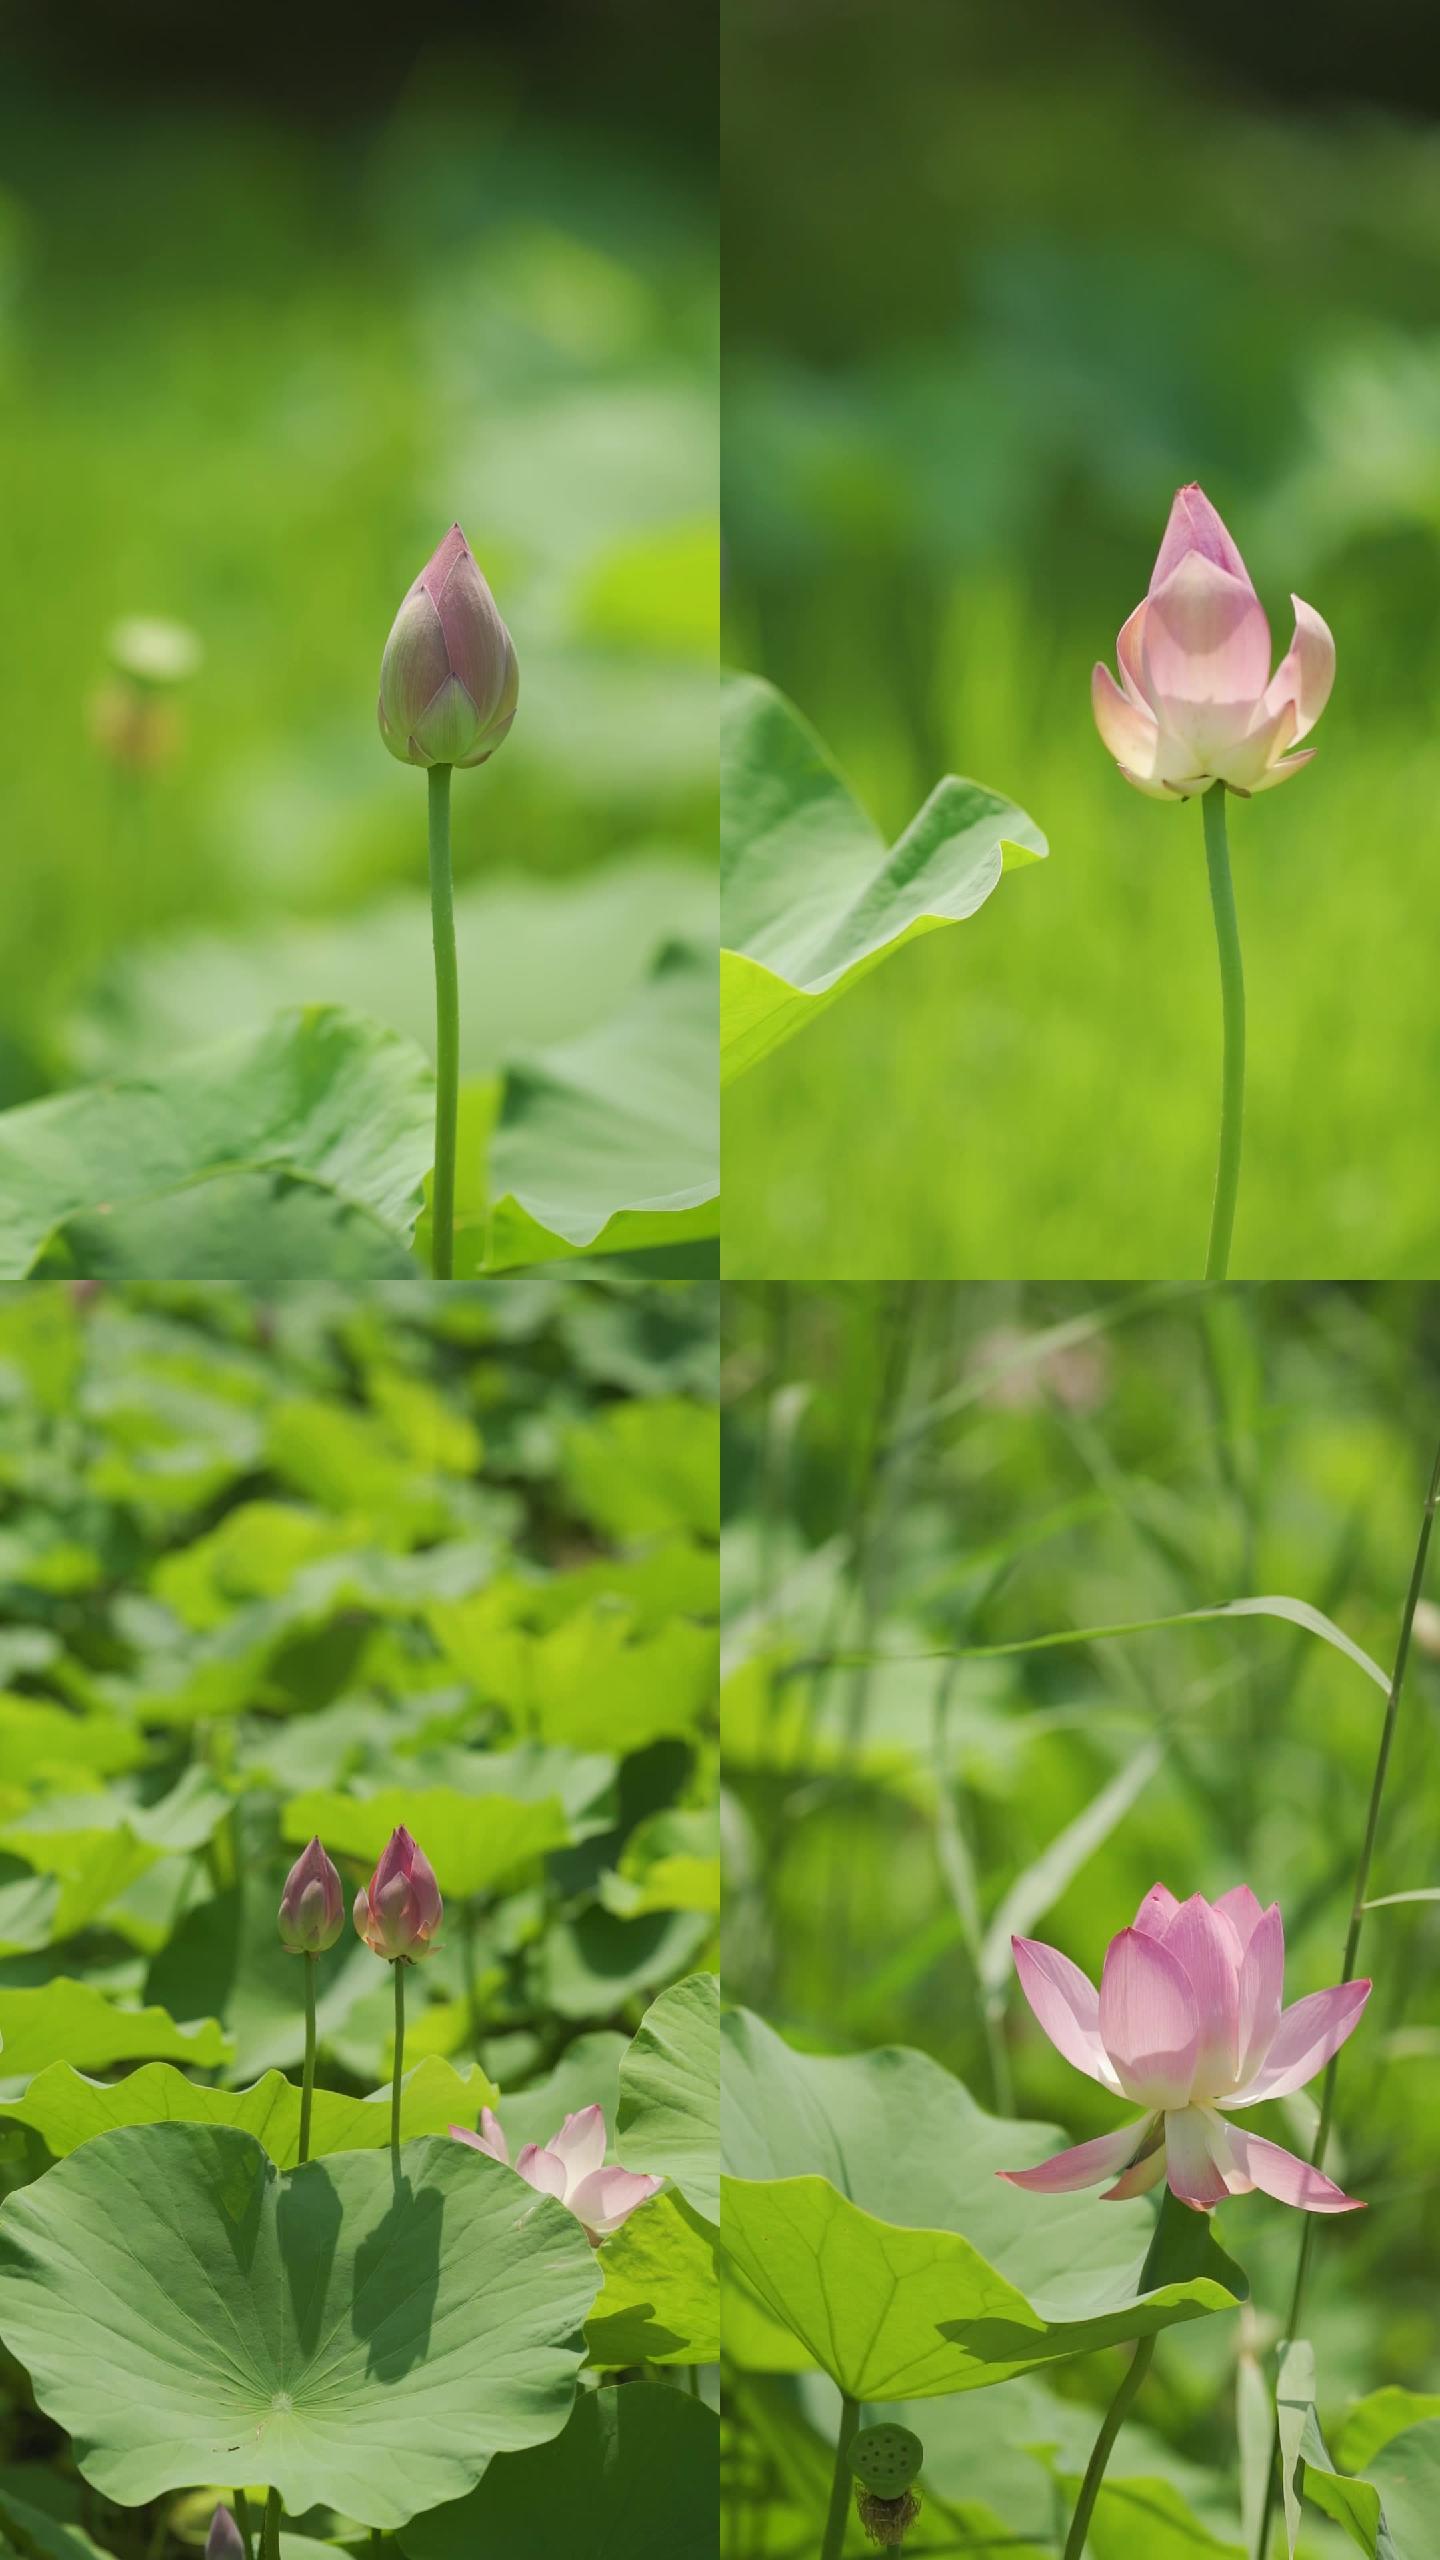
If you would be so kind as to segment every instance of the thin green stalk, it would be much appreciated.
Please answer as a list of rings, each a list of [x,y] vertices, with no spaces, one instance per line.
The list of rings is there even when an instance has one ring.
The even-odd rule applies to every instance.
[[[264,2519],[262,2539],[262,2560],[281,2560],[280,2547],[281,2503],[278,2490],[273,2487],[268,2490]]]
[[[254,2560],[254,2529],[248,2497],[244,2490],[237,2488],[234,2492],[233,2501],[235,2518],[245,2550],[246,2560]]]
[[[1220,966],[1223,1022],[1222,1094],[1219,1151],[1205,1278],[1222,1280],[1227,1276],[1240,1172],[1245,1072],[1245,1010],[1242,962],[1227,839],[1224,784],[1216,783],[1203,795],[1201,803],[1208,871]]]
[[[319,1958],[307,1951],[303,1956],[305,1991],[306,2039],[298,2146],[298,2161],[303,2164],[309,2157],[309,2150],[316,2052],[316,1969]]]
[[[401,2085],[404,2043],[404,1979],[406,1964],[405,1959],[397,1959],[393,1964],[395,2001],[394,2038],[394,2055],[391,2120],[391,2145],[397,2164],[400,2146],[401,2100]]]
[[[849,2460],[849,2449],[858,2425],[858,2403],[845,2394],[842,2403],[830,2500],[820,2560],[841,2560],[852,2496],[852,2482]]]
[[[432,1201],[432,1272],[438,1280],[453,1276],[455,1165],[458,1109],[459,1003],[450,842],[450,766],[436,764],[428,769],[429,866],[436,987],[436,1081],[435,1162]]]
[[[1084,2475],[1064,2547],[1063,2560],[1082,2560],[1090,2522],[1112,2448],[1154,2357],[1154,2335],[1137,2339],[1133,2354],[1099,2430]],[[1176,2214],[1187,2209],[1178,2206],[1168,2186],[1161,2190],[1160,2210],[1136,2291],[1143,2294],[1155,2282],[1167,2226]]]
[[[1399,1633],[1357,1871],[1340,1979],[1342,1984],[1354,1979],[1385,1783],[1392,1752],[1415,1615],[1421,1595],[1435,1515],[1440,1502],[1440,1448],[1436,1446]],[[1299,2337],[1313,2244],[1315,2216],[1304,2213],[1290,2304],[1283,2336],[1287,2343]],[[1311,2163],[1322,2168],[1332,2130],[1339,2059],[1338,2051],[1327,2063]],[[1266,2493],[1255,2560],[1266,2560],[1275,2505],[1280,2456],[1279,2420],[1277,2407]]]

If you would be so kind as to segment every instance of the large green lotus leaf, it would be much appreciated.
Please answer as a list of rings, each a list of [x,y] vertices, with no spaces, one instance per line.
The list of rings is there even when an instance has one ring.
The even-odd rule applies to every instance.
[[[720,1528],[719,1417],[713,1408],[679,1396],[613,1402],[566,1431],[561,1467],[569,1494],[582,1514],[608,1535],[623,1541],[671,1536],[680,1524],[708,1539],[718,1539]],[[699,1606],[712,1613],[718,1608],[718,1567],[711,1561],[711,1581]]]
[[[281,1004],[337,1004],[384,1022],[428,1053],[433,1049],[435,999],[429,899],[422,889],[357,913],[248,934],[197,932],[121,954],[69,1037],[73,1063],[87,1077],[160,1071],[177,1053],[251,1024]],[[461,1065],[469,1076],[489,1072],[517,1049],[572,1037],[612,1013],[642,980],[657,950],[669,939],[713,939],[715,900],[713,867],[660,852],[635,855],[560,881],[523,871],[486,876],[456,890],[455,917],[461,992]]]
[[[149,2064],[112,2083],[93,2080],[61,2062],[37,2074],[21,2097],[0,2104],[0,2116],[31,2125],[55,2157],[64,2157],[95,2137],[121,2127],[172,2122],[231,2125],[254,2136],[281,2169],[297,2163],[301,2092],[279,2072],[270,2072],[246,2089],[230,2089],[199,2084],[167,2063]],[[475,2123],[483,2106],[498,2104],[497,2090],[477,2064],[460,2071],[445,2058],[430,2054],[405,2075],[402,2088],[401,2138],[446,2134],[453,2123]],[[391,2140],[389,2087],[362,2101],[317,2087],[313,2101],[310,2155],[383,2147]]]
[[[0,1694],[0,1782],[7,1788],[59,1782],[74,1784],[77,1775],[101,1778],[135,1766],[145,1757],[145,1738],[131,1723],[102,1711],[81,1714],[47,1700]]]
[[[212,2016],[181,2026],[162,2006],[130,2011],[117,2006],[89,1983],[59,1976],[40,1988],[0,1988],[0,2074],[8,2084],[26,2080],[56,2061],[65,2061],[80,2069],[99,2070],[121,2061],[149,2059],[173,2060],[206,2070],[224,2065],[230,2054],[229,2038]]]
[[[0,2541],[0,2552],[23,2554],[25,2560],[111,2560],[79,2522],[56,2514],[18,2495],[5,2483],[0,2485],[0,2532],[12,2539]]]
[[[620,2069],[617,2151],[622,2163],[634,2170],[666,2176],[712,2225],[719,2217],[720,2089],[719,1982],[714,1974],[698,1974],[663,1991],[648,2009]]]
[[[719,2429],[715,2413],[680,2389],[633,2382],[581,2393],[563,2434],[552,2445],[498,2458],[470,2497],[415,2519],[400,2536],[408,2560],[476,2560],[479,2554],[527,2560],[712,2560],[718,2546]]]
[[[255,2139],[233,2128],[169,2125],[121,2129],[84,2146],[0,2208],[0,2338],[29,2371],[39,2405],[70,2433],[80,2471],[107,2497],[135,2506],[174,2488],[232,2478],[275,2486],[292,2513],[324,2502],[362,2523],[389,2528],[472,2487],[491,2455],[549,2439],[563,2426],[571,2404],[582,2326],[598,2282],[593,2250],[563,2206],[537,2197],[501,2165],[447,2140],[407,2144],[397,2173],[390,2153],[348,2152],[281,2174]]]
[[[444,1654],[483,1697],[506,1707],[518,1729],[574,1751],[606,1751],[622,1757],[666,1736],[691,1735],[713,1697],[718,1646],[714,1631],[677,1618],[650,1632],[636,1626],[629,1611],[598,1598],[540,1635],[496,1621],[482,1594],[476,1602],[438,1603],[426,1614]]]
[[[225,1258],[168,1260],[166,1270],[243,1279],[274,1275],[265,1217],[284,1222],[287,1184],[315,1194],[346,1222],[375,1230],[381,1267],[394,1268],[394,1246],[413,1230],[430,1153],[434,1086],[420,1052],[375,1024],[333,1008],[311,1007],[278,1016],[263,1028],[179,1059],[154,1075],[70,1093],[0,1114],[0,1278],[23,1278],[78,1221],[94,1240],[97,1229],[141,1209],[154,1221],[177,1210],[192,1241],[202,1234],[209,1190],[224,1228]],[[242,1218],[226,1180],[236,1177],[247,1194]],[[68,1268],[88,1267],[79,1250],[64,1255]]]
[[[727,675],[721,692],[722,1082],[731,1081],[805,1026],[870,970],[916,936],[975,914],[1011,866],[1045,857],[1047,841],[1023,810],[979,784],[948,776],[891,849],[856,803],[817,736],[773,686],[751,676]]]
[[[718,1807],[705,1808],[660,1810],[638,1825],[626,1843],[617,1869],[602,1878],[601,1895],[608,1908],[625,1917],[652,1911],[687,1910],[718,1915],[721,1904],[721,1869]]]
[[[715,987],[713,953],[679,944],[664,953],[651,978],[608,1020],[574,1039],[510,1064],[483,1174],[469,1163],[457,1185],[456,1277],[580,1253],[611,1254],[714,1238],[718,1233],[718,1143],[715,1078]]]
[[[301,1843],[318,1834],[333,1856],[351,1856],[374,1864],[396,1828],[404,1824],[423,1845],[445,1893],[458,1900],[494,1892],[548,1852],[571,1839],[569,1819],[562,1804],[554,1796],[524,1800],[487,1793],[466,1794],[455,1788],[394,1787],[366,1797],[335,1791],[315,1791],[296,1798],[284,1809],[283,1826],[286,1840]]]
[[[1397,2435],[1428,2420],[1440,2419],[1440,2394],[1418,2392],[1392,2384],[1367,2395],[1350,2408],[1335,2440],[1335,2454],[1339,2466],[1350,2473],[1364,2469],[1377,2453]]]
[[[747,2012],[726,2016],[722,2030],[722,2151],[732,2174],[722,2181],[721,2228],[724,2253],[772,2319],[791,2331],[810,2359],[857,2399],[884,2400],[968,2389],[1232,2306],[1246,2293],[1244,2277],[1215,2245],[1204,2217],[1179,2217],[1160,2283],[1137,2290],[1155,2223],[1148,2203],[1107,2204],[1094,2194],[1042,2197],[1011,2188],[996,2172],[1037,2162],[1063,2143],[1054,2128],[987,2117],[958,2082],[923,2054],[893,2049],[843,2058],[802,2057]]]
[[[609,2018],[639,1994],[648,1993],[693,1965],[714,1934],[713,1924],[703,1915],[688,1913],[652,1913],[633,1920],[620,1920],[597,1904],[552,1923],[545,1939],[539,1971],[540,1996],[563,2018],[577,2020]]]
[[[719,2292],[716,2267],[716,2232],[675,2193],[665,2192],[632,2213],[599,2252],[604,2284],[586,2329],[592,2363],[617,2368],[641,2364],[707,2363],[718,2360],[720,2349]]]

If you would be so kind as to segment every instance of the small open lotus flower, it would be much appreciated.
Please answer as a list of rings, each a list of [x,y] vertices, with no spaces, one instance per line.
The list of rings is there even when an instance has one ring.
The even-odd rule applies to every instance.
[[[353,1908],[354,1928],[373,1952],[389,1961],[413,1961],[430,1951],[443,1914],[442,1898],[430,1863],[403,1825],[393,1832],[368,1884],[357,1893]]]
[[[555,2197],[577,2218],[594,2244],[614,2233],[633,2210],[661,2189],[662,2179],[604,2165],[606,2130],[602,2108],[594,2105],[567,2116],[558,2133],[544,2146],[531,2143],[522,2147],[512,2167],[537,2192]],[[451,2136],[507,2166],[511,2165],[505,2135],[493,2110],[483,2109],[479,2132],[451,2125]]]
[[[473,766],[485,762],[509,732],[518,703],[518,668],[510,636],[459,525],[455,523],[405,595],[383,653],[378,708],[380,731],[392,755],[411,764]]]
[[[278,1929],[285,1951],[317,1955],[330,1949],[338,1940],[344,1925],[344,1893],[339,1873],[318,1839],[313,1837],[287,1876],[278,1914]]]
[[[1242,559],[1217,511],[1193,483],[1177,492],[1146,597],[1128,618],[1116,643],[1121,684],[1100,664],[1093,669],[1092,698],[1099,733],[1126,779],[1151,797],[1181,799],[1203,793],[1218,781],[1245,797],[1274,786],[1307,764],[1314,751],[1289,752],[1315,726],[1329,698],[1336,664],[1333,636],[1319,613],[1295,596],[1293,642],[1272,678],[1270,627]]]
[[[1356,2025],[1372,1985],[1358,1980],[1310,1995],[1282,2010],[1284,1934],[1278,1905],[1262,1909],[1249,1887],[1236,1887],[1211,1904],[1199,1893],[1182,1903],[1161,1883],[1143,1899],[1134,1924],[1112,1939],[1098,1990],[1064,1954],[1039,1942],[1012,1940],[1021,1987],[1041,2027],[1066,2060],[1147,2111],[1141,2120],[1026,2169],[998,2173],[1018,2186],[1049,2193],[1082,2189],[1110,2179],[1107,2198],[1133,2197],[1165,2179],[1178,2200],[1201,2212],[1254,2188],[1304,2210],[1337,2214],[1359,2206],[1311,2165],[1230,2121],[1232,2112],[1299,2091],[1328,2061]]]
[[[236,2521],[228,2508],[220,2504],[214,2511],[204,2550],[204,2560],[245,2560],[245,2544]]]

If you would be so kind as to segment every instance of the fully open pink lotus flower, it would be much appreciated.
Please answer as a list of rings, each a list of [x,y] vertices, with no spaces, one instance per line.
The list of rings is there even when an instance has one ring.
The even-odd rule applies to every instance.
[[[317,1837],[312,1839],[292,1867],[286,1881],[277,1917],[280,1940],[287,1951],[318,1955],[334,1946],[344,1926],[344,1895],[340,1875]]]
[[[432,1867],[403,1825],[394,1831],[367,1886],[357,1893],[353,1908],[354,1928],[373,1952],[389,1961],[414,1960],[428,1952],[442,1919],[443,1903]]]
[[[1102,664],[1093,669],[1092,698],[1099,733],[1126,779],[1148,795],[1168,800],[1201,794],[1218,781],[1245,797],[1280,783],[1309,761],[1314,750],[1288,753],[1315,726],[1330,696],[1336,660],[1332,633],[1315,609],[1294,596],[1295,629],[1291,645],[1272,678],[1270,627],[1242,559],[1219,514],[1193,483],[1177,492],[1146,597],[1125,622],[1117,642],[1120,686]]]
[[[427,767],[437,764],[471,766],[485,762],[509,732],[518,703],[518,670],[511,638],[459,525],[455,523],[405,595],[386,644],[381,667],[378,715],[384,743],[399,760]]]
[[[1066,2060],[1147,2111],[1141,2120],[1057,2155],[1035,2168],[999,2173],[1017,2186],[1045,2192],[1075,2191],[1113,2178],[1107,2198],[1132,2197],[1166,2180],[1179,2201],[1202,2212],[1254,2188],[1308,2211],[1335,2213],[1359,2207],[1315,2168],[1231,2121],[1232,2112],[1300,2090],[1332,2056],[1356,2025],[1372,1985],[1360,1980],[1310,1995],[1281,2010],[1285,1939],[1278,1905],[1262,1910],[1252,1890],[1240,1885],[1211,1904],[1199,1893],[1182,1903],[1161,1883],[1142,1900],[1134,1925],[1118,1933],[1107,1950],[1099,1993],[1067,1956],[1039,1942],[1012,1940],[1020,1984],[1041,2027]]]
[[[522,2147],[513,2165],[516,2173],[538,2192],[558,2198],[580,2222],[593,2244],[611,2235],[638,2206],[661,2189],[662,2179],[605,2166],[606,2131],[603,2112],[598,2104],[567,2116],[558,2133],[543,2147],[532,2142]],[[510,2166],[507,2139],[493,2110],[483,2109],[479,2133],[451,2125],[452,2137]]]

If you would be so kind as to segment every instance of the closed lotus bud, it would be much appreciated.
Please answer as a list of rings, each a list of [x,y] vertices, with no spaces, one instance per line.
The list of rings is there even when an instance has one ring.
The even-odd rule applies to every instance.
[[[518,668],[510,636],[459,525],[455,524],[406,594],[389,635],[382,660],[378,713],[384,743],[399,760],[420,766],[481,764],[495,751],[511,727],[518,700]]]
[[[355,1929],[372,1951],[388,1961],[413,1960],[428,1952],[439,1926],[443,1910],[442,1900],[431,1865],[404,1826],[395,1830],[367,1886],[356,1895],[353,1911]]]
[[[245,2560],[245,2544],[234,2518],[229,2509],[221,2504],[214,2512],[205,2547],[204,2560]]]
[[[288,1875],[278,1913],[278,1929],[286,1951],[316,1955],[334,1947],[344,1926],[344,1900],[342,1884],[337,1870],[317,1838],[312,1838]]]

